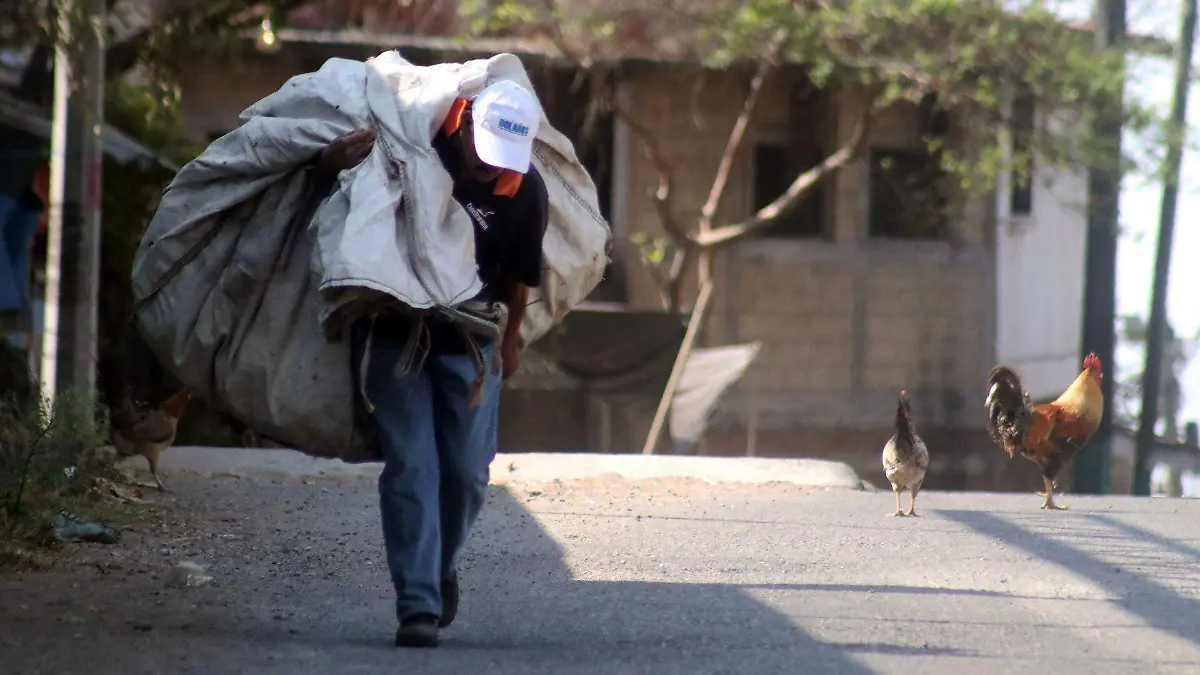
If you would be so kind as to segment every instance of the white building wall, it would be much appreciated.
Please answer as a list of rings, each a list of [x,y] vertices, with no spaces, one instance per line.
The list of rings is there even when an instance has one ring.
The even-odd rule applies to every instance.
[[[1034,170],[1032,209],[1028,216],[1012,216],[1010,181],[1007,175],[1001,177],[997,186],[996,272],[997,312],[997,361],[1018,368],[1031,396],[1037,398],[1058,396],[1074,379],[1081,369],[1080,363],[1087,222],[1086,215],[1087,182],[1085,169],[1042,166]]]

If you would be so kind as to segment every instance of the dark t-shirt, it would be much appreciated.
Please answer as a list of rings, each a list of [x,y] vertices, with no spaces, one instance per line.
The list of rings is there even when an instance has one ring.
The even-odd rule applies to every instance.
[[[453,197],[466,211],[475,228],[476,258],[485,296],[493,297],[500,282],[507,278],[529,287],[540,286],[543,242],[548,222],[548,196],[544,181],[537,170],[532,166],[523,177],[519,188],[513,196],[496,195],[494,182],[484,183],[459,177],[461,155],[444,134],[438,133],[433,142],[433,146],[454,181]]]

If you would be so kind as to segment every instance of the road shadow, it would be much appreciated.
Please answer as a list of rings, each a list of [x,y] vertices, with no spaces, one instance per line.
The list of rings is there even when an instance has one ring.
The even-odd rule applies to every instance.
[[[877,643],[826,644],[796,626],[789,618],[752,597],[745,587],[733,584],[579,580],[577,572],[589,568],[586,558],[569,563],[562,547],[545,531],[531,512],[508,490],[493,485],[489,503],[464,557],[463,625],[447,635],[447,648],[519,658],[526,672],[567,673],[573,672],[736,673],[795,673],[799,662],[805,663],[804,672],[863,674],[876,672],[854,658],[855,653],[932,653],[927,649]]]
[[[987,512],[937,509],[938,515],[965,525],[981,535],[997,539],[1035,557],[1055,564],[1088,579],[1110,593],[1120,608],[1141,618],[1151,627],[1200,645],[1200,601],[1194,597],[1200,590],[1196,551],[1159,535],[1103,515],[1087,515],[1082,519],[1056,523],[1055,531],[1037,532]],[[1152,570],[1155,578],[1187,585],[1187,595],[1138,573],[1138,569]],[[1191,560],[1172,560],[1164,551],[1188,557]],[[1091,549],[1098,540],[1104,543],[1103,553]]]
[[[1139,542],[1151,542],[1160,547],[1191,558],[1193,563],[1200,563],[1200,548],[1188,545],[1192,540],[1173,539],[1127,523],[1107,515],[1095,514],[1085,514],[1085,517],[1116,532],[1116,534],[1111,535],[1112,539]]]
[[[426,674],[471,672],[569,675],[575,673],[690,675],[705,673],[832,673],[852,675],[875,673],[862,659],[901,655],[959,655],[957,649],[890,642],[878,635],[835,643],[823,642],[737,584],[645,581],[652,573],[631,568],[628,580],[585,580],[589,553],[573,561],[524,505],[503,487],[495,486],[462,561],[463,602],[458,621],[445,634],[438,650],[397,650],[390,645],[394,627],[392,591],[384,563],[373,482],[206,480],[177,477],[173,485],[181,507],[209,525],[189,537],[172,556],[199,556],[217,580],[204,587],[170,590],[141,572],[122,579],[37,576],[0,588],[18,591],[0,611],[0,634],[5,673],[84,673],[88,675],[193,674],[304,675],[401,671]],[[629,546],[631,559],[645,554],[617,539],[612,546]]]
[[[849,593],[871,593],[909,595],[938,595],[999,598],[1010,598],[1015,597],[1012,593],[979,589],[965,589],[941,588],[887,584],[746,584],[739,587],[745,589],[757,589],[787,591]]]
[[[384,562],[375,485],[371,479],[206,478],[172,475],[175,505],[198,527],[145,542],[138,570],[127,561],[116,571],[33,576],[22,581],[0,578],[0,671],[17,673],[314,675],[320,673],[495,673],[571,675],[575,673],[690,675],[705,673],[872,673],[954,668],[1041,668],[1040,656],[997,652],[996,638],[1013,645],[1054,633],[1056,644],[1082,654],[1088,640],[1063,631],[1135,628],[1139,626],[1047,621],[1013,606],[1014,593],[967,588],[934,588],[915,582],[837,583],[839,571],[802,565],[761,575],[749,568],[764,563],[773,530],[728,529],[728,523],[780,526],[760,519],[695,518],[698,537],[675,543],[662,537],[690,536],[694,529],[643,527],[660,516],[614,521],[624,508],[572,506],[572,499],[592,499],[589,492],[526,491],[495,486],[462,561],[463,609],[438,650],[394,650],[393,593]],[[1189,583],[1179,559],[1191,548],[1157,541],[1158,535],[1103,518],[1037,519],[1056,528],[1048,534],[985,512],[935,510],[964,537],[997,539],[1085,576],[1112,590],[1133,625],[1141,615],[1150,626],[1197,641],[1196,602],[1168,588]],[[197,557],[217,580],[199,588],[165,589],[155,574],[179,559]],[[859,546],[878,535],[863,524],[807,524],[834,530],[814,535],[830,544]],[[1138,662],[1087,656],[1087,662],[1111,668],[1134,668]],[[1156,564],[1154,583],[1129,571]],[[132,556],[129,541],[120,550],[99,548],[98,554]],[[941,532],[934,517],[914,524]],[[736,581],[741,583],[685,583],[681,580]]]

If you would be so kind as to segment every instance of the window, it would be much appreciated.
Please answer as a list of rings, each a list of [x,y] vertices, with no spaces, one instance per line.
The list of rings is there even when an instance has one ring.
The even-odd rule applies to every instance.
[[[1028,163],[1023,173],[1016,165],[1010,171],[1011,190],[1010,199],[1011,214],[1015,216],[1026,216],[1032,213],[1033,192],[1032,188],[1033,160],[1029,154],[1032,146],[1032,138],[1035,132],[1035,104],[1032,92],[1026,84],[1018,88],[1013,100],[1010,126],[1012,138],[1012,153],[1014,157],[1021,158]]]
[[[869,233],[871,237],[914,239],[934,239],[942,237],[947,231],[948,222],[946,210],[948,203],[939,186],[943,174],[937,157],[925,150],[879,150],[870,152],[870,210]]]
[[[955,142],[956,127],[948,110],[941,106],[936,95],[931,94],[922,98],[912,109],[908,117],[918,138],[905,148],[875,148],[869,156],[869,237],[905,239],[939,239],[945,237],[950,229],[946,175],[941,165],[941,153],[936,148]]]
[[[780,142],[760,142],[753,148],[753,207],[755,211],[768,205],[780,197],[801,173],[812,168],[824,159],[824,152],[814,148]],[[789,212],[763,232],[763,236],[779,238],[818,237],[825,234],[822,217],[824,184],[818,184]]]

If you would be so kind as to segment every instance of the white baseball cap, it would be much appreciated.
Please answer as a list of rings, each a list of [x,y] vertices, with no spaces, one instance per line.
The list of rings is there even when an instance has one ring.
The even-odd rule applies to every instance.
[[[473,101],[471,111],[475,149],[481,161],[493,166],[527,174],[530,167],[533,143],[540,123],[540,106],[532,93],[513,81],[500,80],[483,89]]]

